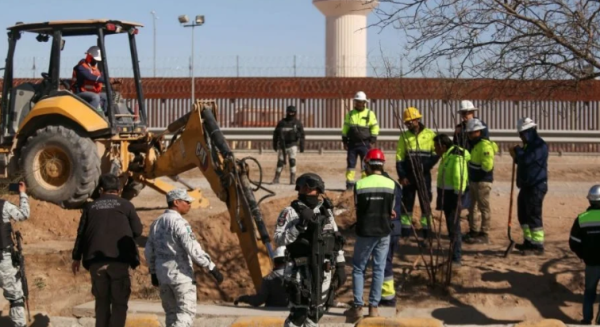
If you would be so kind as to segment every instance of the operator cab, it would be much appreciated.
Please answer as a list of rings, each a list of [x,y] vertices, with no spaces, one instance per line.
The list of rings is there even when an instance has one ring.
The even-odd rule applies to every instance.
[[[141,82],[138,57],[135,37],[141,24],[130,22],[104,19],[104,20],[59,21],[37,23],[18,23],[8,28],[9,47],[5,65],[1,104],[1,124],[0,143],[4,144],[9,143],[19,131],[19,127],[38,101],[54,97],[65,96],[72,97],[108,122],[109,127],[98,132],[94,136],[110,136],[118,134],[145,134],[147,125],[145,108]],[[101,49],[102,60],[97,63],[99,69],[102,73],[106,82],[101,93],[105,93],[106,102],[105,106],[106,114],[99,112],[86,101],[72,92],[70,79],[60,79],[61,52],[65,45],[65,37],[96,36],[97,46]],[[41,73],[42,79],[39,83],[27,82],[14,86],[14,58],[17,41],[21,38],[24,31],[36,35],[37,42],[46,42],[51,41],[51,52],[48,72]],[[135,86],[137,107],[133,108],[129,107],[118,91],[118,85],[109,85],[110,80],[108,63],[110,59],[105,49],[105,37],[119,34],[128,36]],[[87,43],[77,43],[83,52],[91,45]],[[72,110],[81,110],[80,105]],[[71,67],[79,64],[75,61]]]

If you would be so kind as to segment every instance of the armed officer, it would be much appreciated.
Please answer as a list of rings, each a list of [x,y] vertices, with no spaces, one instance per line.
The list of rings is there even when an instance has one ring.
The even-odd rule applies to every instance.
[[[2,219],[0,223],[0,243],[2,250],[0,257],[0,284],[3,290],[3,294],[6,300],[10,301],[10,317],[15,327],[25,327],[26,325],[23,289],[21,279],[18,275],[17,270],[13,265],[11,250],[14,245],[11,237],[12,229],[10,219],[17,221],[23,221],[29,218],[30,210],[25,183],[19,182],[19,196],[20,202],[18,207],[7,201],[0,199],[0,206],[2,209]]]
[[[343,248],[344,240],[339,231],[332,212],[332,205],[329,199],[319,200],[319,195],[324,193],[325,185],[321,177],[313,173],[307,173],[300,176],[296,181],[296,191],[298,191],[298,199],[294,201],[280,213],[274,235],[274,240],[277,246],[287,246],[287,262],[284,281],[289,297],[291,311],[283,326],[288,327],[317,326],[318,321],[332,304],[335,291],[344,284],[346,277],[344,269],[345,262]]]
[[[286,110],[286,117],[278,122],[273,134],[273,150],[278,153],[278,158],[276,172],[273,182],[273,184],[278,184],[280,177],[282,171],[287,157],[290,168],[290,184],[293,184],[296,178],[296,155],[298,151],[304,152],[304,146],[305,138],[303,125],[296,117],[297,110],[295,106],[288,106]]]

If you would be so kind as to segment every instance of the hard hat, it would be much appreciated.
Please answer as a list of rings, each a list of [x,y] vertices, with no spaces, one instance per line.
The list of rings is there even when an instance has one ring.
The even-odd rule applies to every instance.
[[[286,246],[281,246],[276,248],[273,259],[284,257],[285,257]]]
[[[324,193],[325,189],[324,182],[320,176],[314,173],[305,173],[297,178],[295,190],[298,191],[305,185],[312,189],[317,189],[320,193]]]
[[[297,110],[295,106],[291,105],[289,106],[287,106],[286,111],[287,112],[295,112],[293,113],[297,112]]]
[[[86,54],[89,54],[94,60],[98,61],[102,61],[101,52],[100,48],[97,46],[92,46],[87,50]]]
[[[379,149],[372,149],[367,152],[367,153],[364,160],[367,164],[372,165],[383,165],[385,162],[385,157],[383,152]]]
[[[355,94],[354,99],[356,101],[368,101],[368,100],[365,93],[362,91],[360,91]]]
[[[467,122],[466,129],[467,132],[473,132],[481,130],[483,130],[486,128],[480,120],[476,118],[473,118]]]
[[[588,193],[587,198],[590,201],[600,201],[600,185],[595,185],[591,187]]]
[[[405,109],[403,113],[403,121],[406,122],[416,119],[418,119],[422,117],[422,116],[416,107],[409,107]]]
[[[479,109],[477,108],[476,108],[470,100],[462,100],[460,109],[457,111],[461,112],[468,111],[474,111]]]
[[[528,117],[525,118],[522,118],[518,120],[517,125],[517,129],[519,133],[534,127],[538,125],[530,118]]]

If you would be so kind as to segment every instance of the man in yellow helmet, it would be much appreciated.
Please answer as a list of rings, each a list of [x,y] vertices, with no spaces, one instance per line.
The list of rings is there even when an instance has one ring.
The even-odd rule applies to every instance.
[[[431,170],[440,158],[436,153],[434,143],[435,132],[425,127],[421,120],[422,116],[417,108],[410,107],[404,110],[403,117],[403,121],[407,130],[401,133],[397,146],[396,155],[396,168],[400,183],[403,187],[402,194],[402,204],[400,216],[402,227],[402,236],[408,236],[412,227],[412,213],[416,196],[418,195],[421,209],[421,225],[423,238],[427,237],[430,223],[431,209],[430,204],[432,199],[431,182]]]
[[[374,112],[367,108],[367,98],[365,92],[359,91],[354,98],[354,109],[346,114],[342,130],[342,140],[344,145],[344,149],[347,150],[347,161],[346,184],[346,189],[351,191],[354,187],[355,171],[357,155],[362,163],[367,153],[375,143],[379,132],[379,128],[376,116]],[[363,175],[365,174],[365,166],[361,163]]]

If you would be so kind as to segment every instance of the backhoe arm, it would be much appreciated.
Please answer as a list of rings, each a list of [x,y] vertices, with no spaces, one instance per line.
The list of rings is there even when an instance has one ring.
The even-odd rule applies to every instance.
[[[237,234],[243,255],[249,269],[255,288],[259,290],[263,277],[272,271],[272,250],[269,236],[258,203],[255,198],[254,193],[258,188],[253,189],[249,177],[249,167],[245,159],[239,160],[235,158],[218,126],[215,116],[216,104],[210,103],[197,102],[192,111],[172,123],[165,133],[175,133],[174,138],[166,149],[158,154],[155,148],[150,148],[146,161],[142,178],[152,179],[164,176],[173,176],[189,170],[195,167],[199,168],[220,200],[224,201],[227,205],[231,220],[230,230]]]

